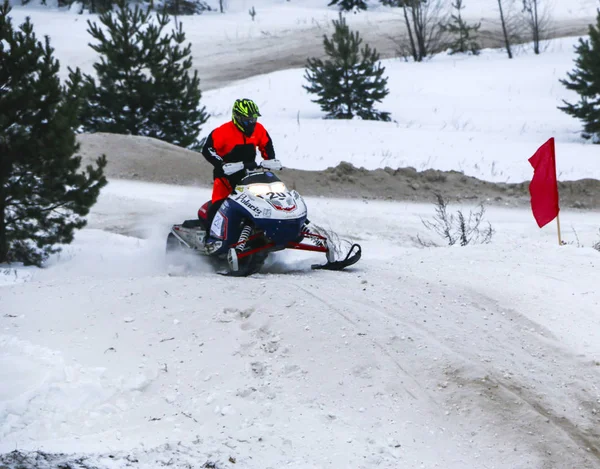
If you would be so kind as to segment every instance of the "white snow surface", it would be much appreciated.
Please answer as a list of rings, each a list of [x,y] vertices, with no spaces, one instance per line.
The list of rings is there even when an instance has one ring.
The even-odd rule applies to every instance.
[[[529,210],[488,208],[486,216],[496,231],[491,245],[448,247],[423,226],[422,219],[432,219],[433,205],[308,198],[310,219],[362,244],[363,259],[344,272],[312,271],[309,265],[324,261],[319,254],[296,252],[274,254],[263,273],[244,279],[219,276],[200,259],[192,259],[187,270],[165,263],[165,236],[170,224],[193,216],[209,194],[208,190],[111,180],[89,216],[89,225],[43,269],[0,265],[0,454],[14,450],[64,452],[102,468],[202,467],[275,468],[470,468],[495,469],[598,468],[600,464],[600,295],[598,284],[599,253],[590,247],[600,240],[600,212],[561,211],[564,246],[558,246],[555,223],[539,230]],[[328,121],[302,88],[302,70],[289,70],[253,78],[203,93],[211,118],[204,131],[228,118],[232,100],[242,95],[256,99],[281,161],[288,167],[320,169],[345,161],[368,168],[405,166],[460,170],[483,179],[515,182],[531,179],[532,170],[526,159],[552,135],[556,138],[559,179],[600,178],[597,148],[579,140],[580,124],[555,108],[564,99],[576,99],[558,82],[573,66],[575,38],[551,41],[539,58],[525,51],[511,62],[499,51],[486,51],[476,58],[440,56],[421,64],[385,61],[391,93],[379,107],[392,113],[395,122]],[[258,38],[266,31],[309,28],[338,14],[322,2],[231,2],[228,15],[210,14],[187,20],[189,38],[200,47],[227,41]],[[88,46],[85,20],[92,16],[32,6],[14,8],[15,23],[30,14],[39,36],[49,34],[65,73],[67,65],[91,68],[94,58]],[[596,1],[555,1],[555,14],[569,19],[594,16]],[[382,21],[393,13],[383,8],[350,17],[349,22]],[[489,14],[495,2],[469,1],[471,18]],[[441,247],[423,248],[416,238],[440,242]],[[253,4],[259,12],[253,24],[246,11]]]
[[[565,246],[558,246],[554,224],[538,230],[528,210],[489,208],[486,217],[497,231],[491,245],[422,248],[415,238],[442,242],[420,222],[433,216],[433,206],[416,204],[307,198],[310,219],[362,244],[364,258],[345,272],[311,271],[310,264],[325,261],[317,254],[297,252],[275,255],[263,273],[244,279],[218,276],[199,259],[186,270],[164,263],[164,239],[168,224],[189,217],[208,195],[208,190],[111,180],[90,216],[90,225],[44,269],[6,268],[0,296],[0,453],[17,449],[72,453],[102,467],[130,467],[132,457],[142,469],[169,463],[175,467],[199,467],[210,461],[219,467],[270,468],[533,468],[560,467],[597,468],[599,463],[600,355],[600,292],[597,281],[600,254],[590,247],[599,237],[600,212],[562,212]]]

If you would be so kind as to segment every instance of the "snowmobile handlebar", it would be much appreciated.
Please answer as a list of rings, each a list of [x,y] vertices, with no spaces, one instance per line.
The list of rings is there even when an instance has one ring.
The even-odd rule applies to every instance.
[[[280,160],[274,159],[269,160],[263,160],[258,163],[255,162],[257,161],[247,162],[244,163],[244,168],[248,171],[254,171],[262,169],[270,171],[277,170],[282,170],[282,165]]]
[[[254,162],[256,161],[246,162],[239,162],[227,163],[222,166],[224,173],[228,176],[243,170],[246,170],[247,173],[257,171],[263,170],[270,171],[277,170],[281,170],[282,166],[280,161],[276,159],[270,160],[264,160],[259,163]]]

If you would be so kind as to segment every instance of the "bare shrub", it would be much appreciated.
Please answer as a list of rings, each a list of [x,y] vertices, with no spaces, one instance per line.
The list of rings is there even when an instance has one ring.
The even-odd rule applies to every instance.
[[[515,45],[523,42],[523,23],[522,18],[517,8],[517,0],[497,0],[500,23],[502,31],[503,45],[507,53],[509,59],[513,59]]]
[[[550,24],[551,22],[548,2],[543,0],[523,0],[523,8],[525,27],[532,39],[534,52],[536,54],[540,54],[540,43],[544,40],[548,39],[550,35]]]
[[[585,247],[581,244],[581,243],[577,232],[573,226],[571,226],[571,228],[572,230],[576,241],[567,243],[563,242],[563,244],[570,244],[575,245],[579,248]]]
[[[491,242],[494,231],[490,223],[482,221],[485,213],[485,208],[483,204],[479,204],[478,209],[474,211],[470,211],[467,217],[460,209],[454,214],[448,213],[448,204],[441,194],[436,193],[435,213],[432,221],[421,220],[425,227],[445,239],[448,245],[452,246],[458,244],[465,246],[471,244],[486,244]],[[419,238],[416,239],[424,246],[431,246],[431,243],[424,242]]]
[[[560,243],[563,245],[567,245],[574,246],[578,248],[583,248],[587,247],[581,242],[577,232],[573,226],[571,226],[575,240],[573,241],[564,241],[564,240]],[[590,246],[595,250],[600,252],[600,240],[596,242]],[[600,237],[600,228],[598,232],[598,233]]]
[[[398,47],[398,55],[406,58],[411,57],[416,62],[420,62],[433,54],[442,50],[447,46],[447,34],[441,25],[448,23],[448,6],[444,0],[380,0],[385,5],[401,8],[406,28],[406,34],[400,37],[392,38]]]

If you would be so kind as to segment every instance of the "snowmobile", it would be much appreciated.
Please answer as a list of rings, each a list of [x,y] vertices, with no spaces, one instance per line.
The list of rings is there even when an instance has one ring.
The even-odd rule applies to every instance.
[[[361,257],[361,246],[341,239],[336,235],[313,224],[307,218],[307,206],[301,195],[295,190],[289,190],[273,171],[282,169],[278,160],[269,160],[268,168],[254,162],[244,164],[245,175],[222,204],[208,228],[207,217],[211,202],[206,202],[199,210],[197,219],[186,220],[182,223],[173,225],[167,237],[166,246],[167,254],[183,251],[196,253],[209,258],[218,267],[225,267],[218,273],[235,276],[246,276],[259,272],[270,253],[287,249],[321,252],[326,256],[327,262],[323,264],[313,264],[312,269],[341,270],[356,263]]]

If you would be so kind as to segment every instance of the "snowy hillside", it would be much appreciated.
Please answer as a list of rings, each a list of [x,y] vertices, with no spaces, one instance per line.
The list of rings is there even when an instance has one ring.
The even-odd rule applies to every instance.
[[[556,108],[565,100],[576,101],[578,96],[559,83],[574,66],[576,38],[549,40],[542,55],[536,56],[525,48],[514,60],[508,60],[504,52],[494,49],[485,51],[478,57],[437,56],[427,62],[416,64],[393,58],[385,61],[390,93],[378,108],[391,112],[393,123],[323,121],[320,109],[302,87],[305,82],[302,68],[260,75],[204,92],[204,102],[213,118],[203,127],[203,136],[229,116],[232,103],[237,97],[251,97],[259,104],[265,124],[273,138],[278,156],[287,167],[320,170],[344,161],[370,169],[388,167],[393,168],[411,166],[417,169],[459,170],[468,175],[495,182],[522,182],[530,179],[532,171],[527,159],[550,137],[556,137],[559,180],[573,180],[590,177],[600,179],[600,166],[597,148],[580,139],[581,123]],[[66,73],[66,65],[90,65],[95,61],[86,31],[85,16],[39,8],[14,7],[15,22],[30,13],[41,33],[49,34]],[[233,68],[238,74],[248,59],[244,49],[220,56],[226,46],[215,41],[215,35],[229,34],[230,28],[218,25],[220,20],[243,24],[239,12],[216,17],[200,15],[189,19],[188,35],[195,51],[210,54],[196,63],[222,81]],[[290,2],[281,2],[272,7],[282,20],[272,19],[272,25],[295,21],[305,15],[336,11],[328,8],[299,7]],[[592,15],[596,3],[582,0],[578,2],[557,2],[553,13],[557,19],[570,18],[584,13]],[[390,15],[388,9],[380,8],[373,12],[351,16],[349,21],[368,21],[369,15]],[[282,36],[277,46],[283,56],[291,45]],[[472,8],[490,3],[469,1]],[[207,37],[211,42],[211,48],[203,50]],[[249,68],[248,76],[261,71]],[[220,62],[227,63],[220,76]]]
[[[487,215],[497,232],[494,244],[467,248],[419,248],[414,236],[438,241],[419,221],[433,216],[432,207],[397,203],[365,203],[309,199],[309,212],[316,221],[328,223],[342,234],[360,240],[366,256],[348,272],[311,272],[309,267],[318,257],[301,253],[278,256],[265,273],[244,280],[217,277],[205,266],[184,273],[164,265],[162,249],[167,224],[190,214],[208,191],[115,181],[108,186],[90,219],[90,225],[45,271],[5,268],[0,295],[0,383],[0,453],[15,449],[82,454],[88,467],[134,467],[153,468],[168,462],[175,467],[200,467],[208,461],[219,467],[370,468],[597,468],[600,448],[597,435],[600,380],[600,292],[597,288],[598,253],[589,247],[597,236],[598,214],[563,213],[563,225],[574,227],[584,248],[557,245],[553,227],[538,231],[528,211],[493,209]],[[101,231],[131,220],[133,216],[146,239],[136,239]]]
[[[547,51],[539,57],[529,53],[509,61],[501,51],[489,50],[476,57],[438,56],[427,62],[418,64],[396,60],[385,61],[390,93],[377,108],[392,113],[393,123],[323,120],[323,114],[304,89],[303,69],[289,70],[252,78],[231,86],[205,93],[205,101],[213,117],[206,126],[207,132],[229,117],[231,103],[239,96],[250,96],[259,103],[265,124],[273,137],[279,156],[287,166],[302,169],[324,169],[344,161],[369,169],[412,166],[418,169],[458,170],[480,179],[498,182],[521,182],[531,179],[532,169],[527,160],[547,138],[555,137],[557,144],[557,168],[560,180],[573,180],[590,177],[600,179],[600,164],[597,145],[584,143],[580,137],[581,123],[558,109],[564,99],[576,102],[579,97],[559,83],[573,67],[575,38],[549,41]]]

